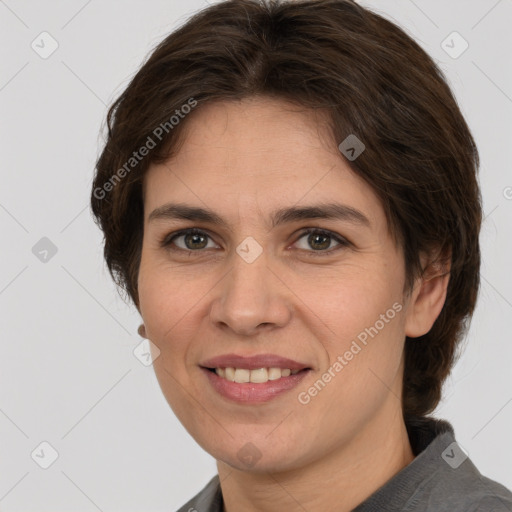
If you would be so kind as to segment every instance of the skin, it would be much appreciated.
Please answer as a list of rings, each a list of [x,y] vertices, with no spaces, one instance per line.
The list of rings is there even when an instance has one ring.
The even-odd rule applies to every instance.
[[[172,410],[195,440],[216,459],[226,511],[280,511],[291,508],[311,511],[350,511],[414,459],[403,421],[401,403],[404,339],[428,333],[445,300],[448,277],[431,274],[404,295],[405,271],[403,255],[390,234],[383,207],[369,185],[356,175],[328,135],[325,117],[279,100],[254,97],[242,101],[208,103],[187,116],[183,144],[177,153],[165,163],[151,166],[144,179],[144,235],[139,277],[140,312],[146,329],[142,333],[161,350],[153,365],[161,388]],[[306,363],[313,368],[298,387],[262,405],[235,404],[214,392],[198,365],[205,359],[228,353],[247,355],[273,353]],[[322,202],[339,202],[361,211],[371,223],[368,227],[347,220],[317,219],[298,221],[270,228],[269,213],[277,208],[310,205]],[[308,390],[349,347],[361,332],[373,325],[397,302],[402,308],[306,406],[297,400],[299,392]],[[150,212],[170,201],[211,208],[226,220],[228,228],[187,220],[149,219]],[[194,227],[206,231],[207,238],[198,242],[183,236],[174,240],[176,251],[160,246],[160,240],[179,230]],[[236,253],[237,246],[248,236],[254,237],[264,252],[250,264]],[[345,247],[330,237],[309,243],[301,231],[311,227],[325,229],[350,241]],[[237,458],[237,454],[249,441],[255,446],[260,457],[252,467]],[[323,253],[316,249],[325,242]]]

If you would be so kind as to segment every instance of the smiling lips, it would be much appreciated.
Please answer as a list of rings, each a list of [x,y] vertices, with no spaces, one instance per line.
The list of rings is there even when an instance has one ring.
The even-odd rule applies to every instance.
[[[255,356],[245,357],[234,354],[226,354],[205,361],[199,365],[206,371],[208,379],[217,392],[227,398],[241,402],[259,402],[266,401],[295,386],[311,368],[306,364],[271,354],[264,354]]]
[[[283,357],[273,354],[262,354],[251,356],[242,356],[235,354],[225,354],[207,360],[200,364],[200,366],[208,368],[224,367],[231,367],[251,369],[255,369],[265,367],[271,367],[295,369],[301,370],[305,368],[309,368],[309,365],[302,363]]]
[[[234,354],[227,354],[208,359],[199,365],[209,369],[224,369],[229,368],[249,370],[254,370],[270,368],[285,370],[289,369],[291,373],[305,369],[310,368],[307,364],[299,362],[273,354],[263,354],[252,356],[242,356]]]
[[[265,368],[266,367],[250,370],[251,369],[228,367],[224,368],[220,367],[215,368],[215,373],[220,377],[232,382],[241,383],[264,383],[270,380],[276,380],[282,377],[286,377],[297,374],[300,370],[294,369],[273,367]]]

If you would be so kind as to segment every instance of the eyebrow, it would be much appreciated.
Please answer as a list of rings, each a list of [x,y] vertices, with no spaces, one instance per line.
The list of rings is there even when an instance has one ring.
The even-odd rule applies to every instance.
[[[290,207],[278,209],[271,213],[270,217],[272,228],[282,224],[314,219],[329,219],[346,221],[368,227],[372,226],[367,217],[360,211],[350,206],[338,203],[327,203],[321,204],[297,207]],[[207,223],[224,228],[229,229],[228,223],[219,215],[215,212],[207,208],[197,207],[181,203],[168,203],[159,207],[152,211],[148,218],[148,222],[159,219],[172,219],[188,220]]]

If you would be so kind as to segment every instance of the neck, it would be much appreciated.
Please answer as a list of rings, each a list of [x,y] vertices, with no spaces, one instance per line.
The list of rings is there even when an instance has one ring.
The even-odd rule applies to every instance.
[[[218,460],[217,465],[224,502],[224,512],[235,512],[240,509],[249,512],[276,512],[291,508],[311,511],[335,512],[348,512],[352,510],[366,499],[412,461],[414,457],[399,407],[392,415],[384,414],[381,421],[377,418],[368,425],[346,446],[336,447],[328,456],[287,472],[257,473],[238,470]]]

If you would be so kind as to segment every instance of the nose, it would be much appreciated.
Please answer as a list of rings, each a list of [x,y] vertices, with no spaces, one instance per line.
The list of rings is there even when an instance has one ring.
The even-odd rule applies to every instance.
[[[217,295],[212,302],[210,317],[211,321],[218,327],[225,330],[230,330],[240,336],[249,336],[254,335],[261,331],[284,326],[289,322],[292,314],[292,305],[289,297],[293,295],[279,277],[278,273],[267,265],[265,250],[255,261],[249,263],[235,253],[232,258],[233,262],[231,268],[215,289]]]

